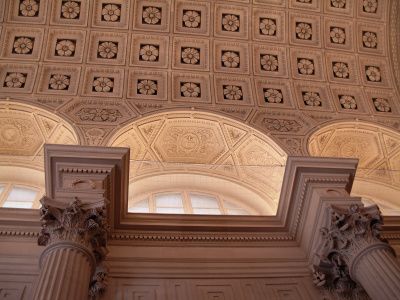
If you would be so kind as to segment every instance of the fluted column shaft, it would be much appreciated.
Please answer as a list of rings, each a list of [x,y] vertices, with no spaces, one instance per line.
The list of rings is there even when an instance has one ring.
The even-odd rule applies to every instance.
[[[382,223],[381,213],[376,205],[362,208],[354,204],[346,211],[337,207],[330,207],[331,213],[331,219],[330,226],[321,228],[323,238],[322,245],[316,253],[321,264],[312,266],[313,280],[318,287],[322,287],[336,299],[365,299],[367,294],[372,300],[393,299],[400,299],[400,264],[395,257],[395,252],[385,239],[381,239]]]
[[[43,205],[41,209],[42,230],[38,240],[38,244],[46,247],[40,257],[40,272],[33,300],[85,300],[104,289],[104,278],[106,274],[104,268],[100,268],[99,264],[104,258],[107,253],[106,242],[107,232],[105,220],[106,216],[104,207],[85,207],[77,197],[67,207],[45,197],[41,200]]]
[[[393,251],[387,244],[378,244],[359,255],[354,261],[351,267],[350,274],[353,280],[360,283],[366,291],[372,300],[391,299],[400,299],[400,264],[394,256]]]
[[[88,298],[88,289],[89,283],[94,274],[95,266],[96,263],[93,254],[85,247],[76,243],[63,241],[54,243],[46,247],[40,258],[40,262],[41,268],[38,281],[37,288],[34,294],[33,300],[68,300],[72,299],[77,300],[83,300]]]

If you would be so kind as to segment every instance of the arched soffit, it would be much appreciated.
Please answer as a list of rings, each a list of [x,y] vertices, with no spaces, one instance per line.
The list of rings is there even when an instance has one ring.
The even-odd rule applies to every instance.
[[[32,189],[38,191],[38,199],[42,197],[45,193],[45,173],[41,170],[35,169],[28,166],[24,167],[25,166],[5,165],[0,165],[0,185],[6,188],[11,188],[17,186],[25,188]],[[39,207],[39,203],[37,201],[34,204],[34,208]]]
[[[360,195],[379,201],[390,202],[393,206],[400,198],[400,135],[399,133],[380,126],[357,122],[347,122],[334,125],[329,125],[313,133],[309,140],[308,147],[309,153],[314,156],[358,158],[359,162],[352,195]],[[376,193],[377,189],[371,189],[371,183],[385,186],[381,193]]]
[[[0,165],[5,166],[14,166],[27,167],[32,169],[43,170],[43,145],[46,143],[61,144],[78,144],[78,137],[72,126],[56,115],[42,109],[25,104],[8,101],[0,103]]]
[[[281,186],[287,154],[271,139],[258,131],[240,122],[214,114],[182,111],[183,112],[164,113],[144,118],[120,129],[109,142],[109,146],[129,147],[131,151],[130,179],[131,183],[145,178],[167,174],[205,175],[237,184],[262,196],[275,213]]]
[[[390,36],[389,40],[390,50],[390,57],[392,65],[392,70],[396,84],[395,85],[397,88],[398,93],[400,93],[400,2],[397,0],[391,0],[389,14],[389,24],[390,30],[388,30]]]

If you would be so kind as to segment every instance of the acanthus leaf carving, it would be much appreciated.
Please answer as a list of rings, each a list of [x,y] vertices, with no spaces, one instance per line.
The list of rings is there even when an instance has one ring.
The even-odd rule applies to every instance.
[[[368,295],[358,283],[353,280],[350,270],[353,263],[359,254],[371,245],[384,242],[387,243],[387,240],[381,238],[382,227],[382,223],[381,213],[376,205],[361,210],[358,205],[352,204],[347,212],[332,208],[330,228],[323,227],[320,231],[323,237],[323,248],[315,254],[320,260],[320,264],[309,266],[313,274],[313,282],[317,287],[321,287],[329,294],[335,298],[346,299],[369,299]]]
[[[102,265],[104,266],[99,266],[96,268],[96,272],[91,281],[89,286],[89,290],[88,294],[90,300],[95,300],[97,295],[102,294],[108,284],[107,278],[109,269],[106,266]]]
[[[64,209],[59,208],[47,205],[43,205],[40,211],[42,224],[42,230],[38,238],[38,244],[41,246],[46,246],[55,242],[62,241],[72,241],[87,247],[94,255],[96,261],[102,261],[108,252],[106,245],[106,240],[108,233],[108,226],[106,223],[106,210],[104,206],[87,209],[81,209],[82,202],[76,196],[71,203]]]

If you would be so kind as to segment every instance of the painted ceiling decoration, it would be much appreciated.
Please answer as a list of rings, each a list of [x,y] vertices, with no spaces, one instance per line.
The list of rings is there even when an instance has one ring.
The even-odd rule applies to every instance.
[[[0,2],[0,108],[2,112],[0,124],[0,154],[39,155],[44,142],[66,143],[101,146],[114,145],[125,129],[131,128],[130,145],[135,159],[191,163],[223,163],[229,151],[238,156],[231,163],[256,163],[241,153],[258,146],[259,139],[270,145],[274,144],[286,155],[310,155],[309,141],[312,134],[332,125],[349,122],[370,124],[391,132],[400,132],[400,107],[399,2],[394,0],[229,0],[222,1],[113,0],[8,0]],[[236,127],[250,135],[251,129],[261,133],[249,143],[247,150],[235,148],[225,126],[235,121]],[[198,143],[197,137],[204,142],[201,154],[189,150]],[[356,144],[362,148],[362,140],[369,134],[359,134]],[[41,121],[48,119],[52,130],[50,134]],[[388,153],[382,150],[385,163],[390,170]],[[39,167],[40,162],[24,160]],[[18,112],[17,106],[29,107]],[[202,123],[203,115],[210,119]],[[365,173],[363,178],[376,175]],[[173,148],[178,141],[181,148]],[[381,151],[378,146],[370,151]],[[325,148],[317,151],[329,153]],[[169,115],[160,121],[156,118]]]

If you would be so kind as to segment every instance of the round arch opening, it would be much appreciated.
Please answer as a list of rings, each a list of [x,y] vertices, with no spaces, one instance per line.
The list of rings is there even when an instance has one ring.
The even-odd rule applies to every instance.
[[[309,140],[308,147],[309,153],[313,156],[338,157],[358,158],[359,161],[355,179],[352,190],[351,195],[361,197],[365,205],[378,204],[385,215],[400,215],[400,135],[399,133],[378,125],[358,122],[344,122],[339,124],[329,125],[316,131],[311,136]]]
[[[181,194],[183,208],[184,213],[198,213],[196,206],[200,200],[193,201],[190,195],[201,195],[202,199],[213,196],[219,204],[222,214],[226,213],[229,207],[241,207],[250,215],[275,215],[277,208],[287,155],[273,140],[247,125],[229,118],[209,113],[183,112],[164,113],[147,117],[121,128],[110,140],[109,146],[120,147],[129,147],[131,152],[129,198],[129,207],[135,206],[135,203],[149,203],[150,209],[145,212],[157,212],[157,203],[166,203],[157,200],[157,195]],[[205,204],[211,201],[203,200],[206,209],[212,209]]]
[[[39,200],[45,192],[45,184],[43,147],[45,143],[58,144],[68,144],[75,145],[79,143],[78,135],[71,125],[58,116],[42,109],[26,104],[10,101],[0,103],[0,207],[31,208],[38,208],[40,205]],[[30,200],[24,202],[24,198]]]

